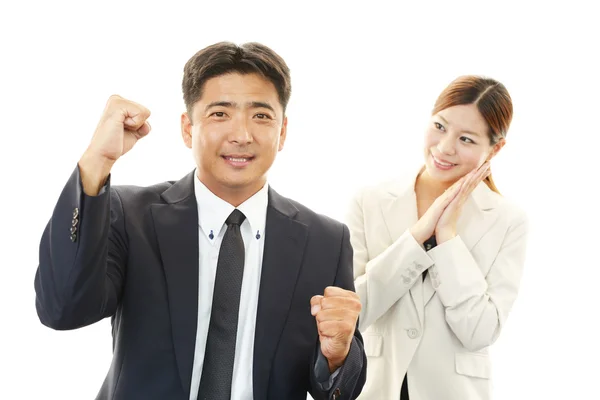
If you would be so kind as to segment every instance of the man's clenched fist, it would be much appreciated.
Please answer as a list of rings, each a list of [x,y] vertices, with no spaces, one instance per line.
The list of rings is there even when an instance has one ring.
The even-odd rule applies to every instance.
[[[112,161],[115,161],[130,150],[140,138],[146,136],[150,131],[150,126],[147,121],[151,111],[141,105],[125,99],[117,95],[112,95],[107,102],[106,106],[100,120],[87,151],[92,153],[97,156],[105,158]]]
[[[319,295],[311,297],[311,312],[316,320],[322,354],[327,358],[330,372],[333,372],[343,364],[349,352],[356,327],[357,322],[361,309],[361,304],[358,296],[355,292],[332,286],[326,288],[323,296]]]
[[[150,115],[150,111],[141,105],[123,98],[117,95],[112,95],[109,99],[89,145],[79,162],[80,175],[85,193],[89,195],[96,195],[104,184],[114,163],[132,148],[139,139],[147,135],[151,129],[147,120]]]

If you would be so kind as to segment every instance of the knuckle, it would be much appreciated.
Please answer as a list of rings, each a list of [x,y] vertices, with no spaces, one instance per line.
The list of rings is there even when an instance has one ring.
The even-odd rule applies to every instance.
[[[315,319],[320,323],[324,321],[325,319],[325,317],[323,311],[319,311],[315,316]]]
[[[121,100],[122,100],[122,97],[116,94],[112,94],[108,99],[107,101],[107,105],[111,106],[117,103]]]
[[[354,332],[354,325],[349,322],[346,322],[342,324],[340,328],[342,332],[348,335]]]

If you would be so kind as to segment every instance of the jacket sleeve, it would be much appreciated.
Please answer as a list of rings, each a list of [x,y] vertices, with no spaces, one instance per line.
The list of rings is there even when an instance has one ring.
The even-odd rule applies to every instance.
[[[320,351],[320,344],[318,340],[311,365],[311,396],[316,400],[332,399],[337,400],[355,400],[361,392],[366,380],[367,361],[362,337],[357,326],[355,330],[349,353],[343,365],[327,379],[328,371],[324,375],[318,372],[324,368],[322,364],[323,356],[319,357]],[[348,290],[355,291],[352,275],[352,248],[350,244],[348,227],[344,225],[340,257],[334,286]]]
[[[508,228],[498,253],[487,275],[484,275],[466,246],[459,236],[440,244],[428,252],[436,264],[430,271],[434,287],[445,309],[445,319],[454,333],[464,346],[471,351],[477,351],[494,343],[498,337],[517,296],[525,260],[528,230],[528,219],[522,212]]]
[[[364,189],[353,200],[346,218],[350,233],[351,243],[354,251],[353,262],[356,291],[361,299],[362,307],[359,323],[361,332],[366,329],[382,316],[401,298],[407,293],[424,271],[433,265],[433,261],[422,246],[414,238],[408,229],[382,253],[371,259],[365,230]],[[383,225],[377,229],[387,229]]]
[[[120,300],[124,279],[127,254],[127,244],[122,205],[116,190],[110,188],[110,178],[97,196],[87,196],[83,191],[78,167],[76,167],[64,188],[41,238],[39,253],[39,264],[35,277],[36,306],[38,317],[44,325],[57,330],[65,330],[74,329],[89,325],[114,314]]]

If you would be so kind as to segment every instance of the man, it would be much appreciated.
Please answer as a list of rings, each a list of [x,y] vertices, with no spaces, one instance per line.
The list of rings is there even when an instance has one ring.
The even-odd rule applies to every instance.
[[[41,240],[39,267],[35,279],[37,313],[42,323],[57,330],[76,329],[112,316],[113,336],[113,361],[97,399],[191,400],[200,399],[305,399],[308,391],[316,399],[354,399],[360,393],[366,378],[366,358],[360,333],[355,329],[361,306],[353,287],[352,254],[347,227],[280,195],[267,185],[267,172],[285,143],[287,123],[285,111],[291,92],[289,70],[284,61],[268,47],[254,43],[239,46],[219,42],[196,53],[184,67],[183,92],[187,111],[181,117],[182,138],[195,157],[197,168],[181,180],[147,187],[110,186],[110,171],[115,162],[150,132],[149,109],[118,96],[111,96],[90,143],[66,185]]]

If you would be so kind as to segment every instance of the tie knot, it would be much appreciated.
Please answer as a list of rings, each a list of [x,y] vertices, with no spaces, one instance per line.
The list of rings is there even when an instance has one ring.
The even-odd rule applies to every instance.
[[[246,217],[245,216],[242,212],[237,209],[235,209],[229,216],[226,221],[227,226],[234,224],[232,225],[238,225],[238,226],[242,224]]]

